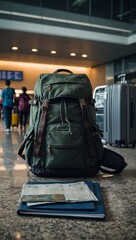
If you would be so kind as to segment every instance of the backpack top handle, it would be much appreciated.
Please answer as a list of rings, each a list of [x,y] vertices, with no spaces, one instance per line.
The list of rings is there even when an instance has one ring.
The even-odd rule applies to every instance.
[[[72,74],[73,74],[73,72],[67,69],[59,69],[54,72],[55,73],[66,72]]]

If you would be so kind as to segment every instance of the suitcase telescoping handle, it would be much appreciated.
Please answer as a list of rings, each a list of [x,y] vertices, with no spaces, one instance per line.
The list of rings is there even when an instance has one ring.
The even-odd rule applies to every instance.
[[[121,79],[121,83],[126,83],[127,82],[126,79],[126,74],[122,74],[118,75],[118,80],[120,78]]]
[[[72,74],[73,74],[73,72],[67,69],[59,69],[54,72],[55,73],[66,72]]]

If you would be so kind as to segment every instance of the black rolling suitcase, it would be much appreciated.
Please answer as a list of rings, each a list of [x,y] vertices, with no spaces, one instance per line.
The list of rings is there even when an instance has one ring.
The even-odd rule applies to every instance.
[[[136,139],[136,86],[127,84],[124,80],[124,82],[117,84],[116,84],[109,86],[105,89],[104,106],[104,140],[111,145],[116,145],[120,147],[124,145],[125,147],[131,144],[134,148],[135,147]]]

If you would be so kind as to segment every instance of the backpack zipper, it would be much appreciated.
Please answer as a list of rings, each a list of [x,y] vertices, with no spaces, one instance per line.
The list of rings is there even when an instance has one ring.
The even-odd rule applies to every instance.
[[[73,148],[71,149],[77,148],[81,148],[85,146],[83,144],[75,145],[77,144],[71,145],[61,145],[57,144],[57,145],[50,144],[50,146],[48,143],[47,150],[49,155],[51,155],[51,150],[52,148],[59,149],[64,149],[62,148],[68,149]]]

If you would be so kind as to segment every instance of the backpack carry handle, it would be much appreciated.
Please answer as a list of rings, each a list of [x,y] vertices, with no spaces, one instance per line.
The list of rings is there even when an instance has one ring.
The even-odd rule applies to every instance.
[[[73,74],[73,72],[67,69],[59,69],[54,72],[55,73],[66,72],[72,74]]]

